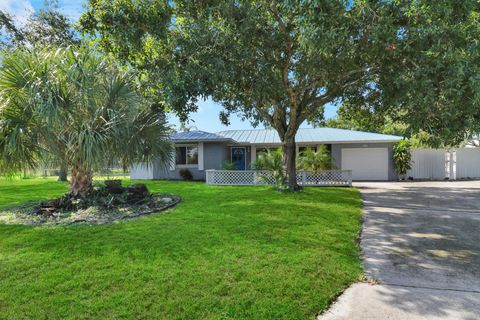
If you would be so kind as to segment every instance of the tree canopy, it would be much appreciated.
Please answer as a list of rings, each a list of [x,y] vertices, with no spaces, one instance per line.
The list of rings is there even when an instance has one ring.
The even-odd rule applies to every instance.
[[[46,1],[46,6],[30,14],[24,26],[15,24],[15,18],[6,12],[0,10],[0,42],[3,47],[10,47],[26,45],[30,46],[34,45],[61,46],[65,46],[73,44],[79,44],[79,39],[76,35],[68,18],[59,10],[57,1]]]
[[[479,2],[474,0],[456,1],[304,1],[205,1],[181,0],[177,1],[155,0],[90,0],[88,12],[80,19],[83,30],[98,36],[103,48],[138,71],[145,90],[185,120],[190,112],[195,110],[198,98],[210,96],[225,108],[219,118],[227,124],[229,114],[235,113],[257,125],[264,124],[276,129],[283,144],[285,166],[288,172],[290,187],[295,186],[295,133],[303,122],[319,123],[323,118],[324,105],[328,103],[347,103],[354,109],[367,107],[375,112],[388,113],[394,122],[401,119],[412,133],[423,130],[448,143],[464,140],[466,134],[478,130],[480,112],[479,106]]]
[[[295,135],[300,125],[307,120],[314,122],[322,119],[324,105],[340,98],[346,88],[361,79],[360,75],[365,67],[363,61],[356,59],[354,52],[359,40],[354,37],[356,23],[346,2],[330,1],[300,5],[292,2],[250,1],[227,2],[223,1],[202,2],[188,1],[91,1],[89,12],[80,20],[85,30],[99,33],[101,44],[110,52],[140,70],[149,89],[156,91],[182,119],[186,119],[188,112],[196,110],[197,98],[210,96],[225,107],[220,119],[227,124],[229,114],[236,113],[256,125],[264,124],[276,129],[283,144],[285,164],[288,170],[289,183],[292,188],[296,186],[295,163]],[[311,38],[313,27],[320,26],[329,32],[317,33],[315,40]],[[323,16],[319,26],[311,17],[317,15]],[[131,15],[124,12],[136,12]]]
[[[328,127],[373,132],[396,135],[407,137],[411,136],[407,129],[408,128],[407,124],[399,121],[395,121],[387,114],[373,111],[367,107],[353,106],[347,104],[343,104],[338,107],[336,116],[325,120],[325,125]]]
[[[401,119],[394,121],[387,111],[383,112],[372,110],[366,106],[352,106],[347,104],[343,104],[338,108],[336,117],[327,119],[325,122],[326,127],[363,131],[401,136],[409,140],[411,147],[416,148],[445,147],[452,146],[442,143],[440,138],[428,133],[421,129],[416,132],[412,131],[408,124]]]
[[[369,15],[372,22],[365,29],[366,45],[371,45],[379,41],[385,42],[385,50],[362,56],[371,68],[368,72],[372,75],[369,90],[365,91],[361,99],[350,98],[345,100],[357,107],[367,107],[375,113],[387,114],[394,123],[404,123],[409,134],[426,133],[431,137],[434,144],[448,146],[457,145],[479,130],[480,116],[480,3],[473,0],[459,1],[377,1]]]

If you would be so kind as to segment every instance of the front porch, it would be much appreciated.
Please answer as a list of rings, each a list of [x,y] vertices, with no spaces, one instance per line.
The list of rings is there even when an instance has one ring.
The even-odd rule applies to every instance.
[[[275,150],[281,148],[281,145],[277,144],[264,144],[250,145],[232,144],[228,144],[227,147],[227,161],[228,161],[235,165],[235,170],[248,170],[252,169],[252,165],[257,159],[259,154],[267,152],[269,150]],[[313,144],[297,143],[296,148],[296,154],[297,156],[303,151],[308,148],[316,151],[323,145],[327,146],[327,150],[331,152],[332,144]],[[335,161],[332,157],[332,164],[335,164]]]

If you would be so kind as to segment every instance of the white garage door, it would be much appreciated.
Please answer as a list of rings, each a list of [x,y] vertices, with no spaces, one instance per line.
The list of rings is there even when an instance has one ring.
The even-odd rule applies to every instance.
[[[341,160],[342,170],[352,170],[352,174],[353,180],[388,180],[388,148],[346,148],[342,150],[342,158]]]

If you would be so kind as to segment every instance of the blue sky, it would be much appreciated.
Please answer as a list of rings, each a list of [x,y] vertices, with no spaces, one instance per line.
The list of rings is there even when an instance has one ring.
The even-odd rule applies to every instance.
[[[191,121],[188,125],[196,127],[199,130],[215,132],[227,129],[219,120],[219,113],[222,109],[221,106],[210,100],[199,102],[199,111],[190,115]],[[37,10],[43,6],[45,2],[44,0],[0,0],[0,10],[4,10],[16,17],[16,22],[20,24],[25,21],[30,12]],[[85,10],[86,1],[80,0],[59,0],[58,2],[60,9],[72,22],[76,22],[80,16]],[[248,121],[243,121],[235,116],[231,116],[231,124],[229,128],[234,129],[248,129],[252,128]],[[333,105],[327,105],[325,109],[325,117],[328,118],[335,116],[337,107]],[[170,115],[169,122],[178,128],[180,123],[175,116]],[[301,127],[309,127],[305,122]]]
[[[222,109],[221,105],[209,100],[199,102],[199,111],[191,115],[194,122],[190,122],[189,125],[195,127],[200,130],[211,132],[216,132],[228,129],[252,129],[252,127],[248,121],[244,122],[239,118],[234,115],[230,118],[230,125],[228,128],[222,124],[219,119],[219,113]],[[328,118],[334,117],[336,113],[337,107],[333,105],[327,105],[325,109],[325,117]],[[173,116],[169,116],[169,122],[179,127],[179,121]],[[305,123],[300,127],[305,128],[311,127]]]

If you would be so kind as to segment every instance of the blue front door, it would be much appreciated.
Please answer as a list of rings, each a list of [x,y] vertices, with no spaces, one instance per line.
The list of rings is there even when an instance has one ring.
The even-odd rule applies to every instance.
[[[237,147],[232,147],[231,150],[231,157],[232,161],[235,165],[237,170],[245,170],[246,168],[245,159],[246,161],[246,152],[245,148]]]

